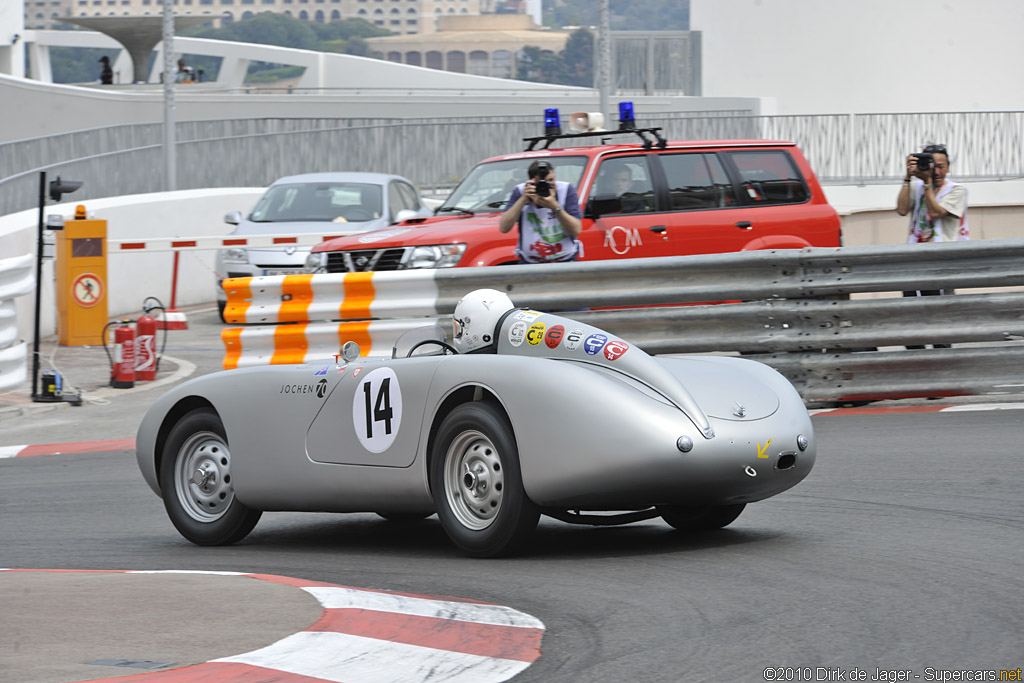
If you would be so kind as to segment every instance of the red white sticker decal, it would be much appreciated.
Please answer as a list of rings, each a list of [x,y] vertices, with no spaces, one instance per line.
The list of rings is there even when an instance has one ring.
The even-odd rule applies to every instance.
[[[565,328],[561,325],[553,325],[547,332],[544,338],[545,344],[551,349],[555,349],[561,341],[565,333]]]
[[[361,372],[362,372],[363,368],[362,366],[359,366],[355,368],[354,367],[352,375],[354,379],[355,378],[358,377]]]
[[[544,334],[546,327],[545,323],[538,322],[531,325],[527,333],[527,340],[530,345],[538,345],[544,337]]]
[[[343,366],[336,366],[336,373],[339,375],[343,375],[346,370],[347,370],[348,366],[349,365],[345,365]]]
[[[616,340],[608,342],[604,349],[604,355],[608,360],[613,361],[620,357],[629,349],[629,345],[623,341]]]
[[[516,347],[521,346],[526,337],[526,323],[522,321],[515,321],[510,328],[508,336],[510,344]]]

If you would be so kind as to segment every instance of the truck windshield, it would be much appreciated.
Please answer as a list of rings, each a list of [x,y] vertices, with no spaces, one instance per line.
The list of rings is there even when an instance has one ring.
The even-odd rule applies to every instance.
[[[556,180],[569,182],[577,188],[587,162],[587,156],[550,156],[546,157],[532,156],[522,158],[497,161],[480,164],[460,183],[436,213],[446,213],[451,211],[474,212],[504,212],[508,199],[516,185],[523,183],[527,180],[527,170],[533,161],[540,160],[548,162],[554,168]]]

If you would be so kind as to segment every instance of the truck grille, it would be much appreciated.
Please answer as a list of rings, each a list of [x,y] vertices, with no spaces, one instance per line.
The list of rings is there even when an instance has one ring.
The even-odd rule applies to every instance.
[[[326,273],[350,272],[391,271],[402,269],[406,248],[388,248],[386,249],[327,252]]]

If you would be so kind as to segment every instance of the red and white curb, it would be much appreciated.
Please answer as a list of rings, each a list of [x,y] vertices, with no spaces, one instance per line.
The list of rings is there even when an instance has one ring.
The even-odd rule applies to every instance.
[[[837,408],[815,409],[808,411],[811,416],[828,415],[861,415],[946,412],[965,412],[1024,409],[1024,403],[979,403],[952,406],[946,405],[931,406],[927,405],[911,406],[866,406],[847,408]]]
[[[94,680],[90,683],[324,683],[407,683],[440,681],[460,683],[486,683],[506,681],[529,667],[539,657],[544,624],[534,617],[505,606],[477,602],[459,598],[429,596],[357,588],[274,575],[207,571],[143,571],[113,570],[104,573],[153,574],[161,573],[238,575],[291,586],[304,590],[318,600],[324,609],[321,618],[309,628],[255,651],[181,668]],[[2,569],[0,571],[68,571]]]
[[[30,445],[0,446],[0,459],[41,455],[49,455],[68,454],[135,449],[135,439],[110,440]]]

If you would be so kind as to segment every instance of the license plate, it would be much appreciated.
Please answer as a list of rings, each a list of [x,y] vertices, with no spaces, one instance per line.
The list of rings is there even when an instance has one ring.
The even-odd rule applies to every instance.
[[[265,276],[275,276],[296,274],[299,271],[295,269],[264,269],[262,274]]]

